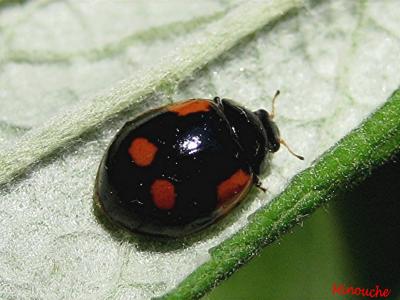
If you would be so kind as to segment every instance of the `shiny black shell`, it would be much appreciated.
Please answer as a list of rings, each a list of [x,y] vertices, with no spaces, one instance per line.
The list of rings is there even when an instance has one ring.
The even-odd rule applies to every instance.
[[[107,217],[113,222],[133,232],[162,236],[177,237],[192,233],[209,225],[227,213],[244,198],[254,183],[258,183],[258,176],[262,170],[268,153],[279,150],[279,133],[275,125],[269,118],[266,110],[260,110],[253,113],[229,100],[217,98],[213,100],[203,99],[192,99],[150,111],[125,124],[113,140],[103,158],[98,171],[95,189],[95,200]]]

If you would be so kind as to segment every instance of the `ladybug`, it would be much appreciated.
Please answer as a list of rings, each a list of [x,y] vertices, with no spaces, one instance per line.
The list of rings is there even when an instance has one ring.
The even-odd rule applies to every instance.
[[[262,109],[252,112],[230,100],[217,97],[213,99],[190,99],[149,111],[125,124],[112,141],[101,162],[97,174],[94,198],[98,207],[111,221],[133,232],[159,236],[178,237],[190,234],[208,226],[225,215],[244,199],[254,184],[265,191],[260,185],[259,176],[265,167],[269,154],[278,151],[281,144],[287,146],[280,137],[278,128],[272,119],[274,115],[274,106],[271,114]],[[278,90],[273,99],[278,95]]]

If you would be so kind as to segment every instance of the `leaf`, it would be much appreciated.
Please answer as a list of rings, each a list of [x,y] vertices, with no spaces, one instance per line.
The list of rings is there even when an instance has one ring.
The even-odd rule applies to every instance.
[[[131,3],[112,4],[101,2],[95,5],[47,1],[29,2],[22,6],[8,6],[0,12],[1,73],[0,82],[1,119],[5,128],[34,127],[22,137],[3,134],[10,144],[1,146],[0,163],[0,182],[9,184],[1,192],[0,295],[4,298],[149,298],[169,291],[195,270],[170,296],[189,295],[200,296],[259,250],[265,241],[307,214],[320,202],[324,193],[347,187],[339,181],[329,189],[329,180],[340,174],[342,180],[360,174],[385,158],[396,143],[380,144],[376,134],[355,137],[373,137],[371,145],[362,140],[341,151],[364,149],[356,165],[358,173],[352,173],[350,156],[336,172],[323,172],[317,187],[313,177],[301,176],[265,211],[256,214],[249,225],[247,218],[285,188],[289,179],[329,148],[384,102],[400,81],[396,66],[400,46],[397,1],[356,1],[308,2],[308,9],[288,16],[242,40],[240,45],[227,52],[237,41],[273,19],[276,10],[262,11],[247,4],[248,9],[210,2],[187,4],[171,2],[166,5],[135,2],[134,10]],[[278,88],[282,91],[277,118],[282,134],[292,147],[307,158],[305,163],[295,160],[284,151],[277,152],[271,164],[271,174],[262,181],[269,188],[266,194],[253,193],[248,201],[226,219],[199,235],[181,240],[168,242],[131,237],[103,227],[93,213],[92,196],[94,176],[104,149],[123,122],[140,112],[170,100],[218,95],[235,99],[252,109],[269,106],[270,95]],[[379,115],[371,120],[375,134],[389,127],[395,138],[396,120]],[[318,187],[319,199],[297,187],[300,195],[307,196],[298,203],[295,197],[286,197],[300,181],[307,188]],[[173,59],[161,59],[161,64],[153,61],[176,48]],[[289,208],[283,218],[267,219],[267,215],[281,216],[283,208]],[[276,1],[288,8],[295,2]],[[208,250],[226,241],[209,255]],[[337,154],[333,154],[328,162],[336,162]],[[169,29],[181,35],[175,36],[168,34]],[[109,85],[110,91],[98,92]],[[191,75],[181,85],[176,83]],[[9,180],[23,175],[17,182]],[[154,63],[155,69],[145,69]],[[373,154],[368,145],[377,150]],[[253,13],[260,18],[248,17]]]
[[[223,278],[228,276],[237,268],[252,257],[266,245],[272,242],[280,235],[313,211],[317,207],[333,198],[337,193],[349,188],[366,177],[372,168],[380,165],[400,150],[400,122],[398,117],[400,113],[400,90],[397,90],[385,105],[364,122],[360,127],[349,134],[328,151],[311,167],[297,175],[281,194],[267,207],[260,210],[251,216],[250,222],[247,226],[212,250],[211,254],[212,258],[202,265],[179,285],[166,299],[188,299],[197,298]]]

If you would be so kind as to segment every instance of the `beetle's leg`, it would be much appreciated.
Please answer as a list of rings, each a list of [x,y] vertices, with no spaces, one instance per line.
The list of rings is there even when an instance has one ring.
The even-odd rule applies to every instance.
[[[220,97],[217,96],[213,98],[213,102],[216,103],[219,108],[222,108],[223,106],[222,101]]]
[[[256,176],[255,177],[255,183],[256,187],[265,193],[267,190],[267,188],[263,187],[261,182],[259,178]]]

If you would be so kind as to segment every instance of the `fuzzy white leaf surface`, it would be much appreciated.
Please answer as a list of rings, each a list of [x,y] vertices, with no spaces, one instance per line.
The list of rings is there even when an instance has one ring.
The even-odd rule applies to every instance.
[[[33,169],[31,173],[0,192],[0,298],[77,299],[145,299],[165,293],[209,258],[208,251],[246,225],[248,217],[282,190],[291,178],[357,125],[380,105],[400,83],[400,4],[398,0],[364,1],[338,0],[307,4],[307,8],[294,15],[288,16],[273,26],[268,26],[203,69],[168,94],[158,94],[151,99],[158,103],[166,103],[166,99],[204,98],[218,96],[234,99],[251,109],[270,108],[272,96],[277,89],[281,89],[276,120],[284,138],[294,150],[307,158],[304,162],[296,160],[284,149],[275,154],[271,164],[271,173],[262,179],[268,193],[254,193],[250,200],[217,225],[197,237],[172,243],[119,238],[100,224],[94,214],[92,197],[95,177],[100,160],[109,142],[129,116],[108,123],[106,127],[84,138],[81,143]],[[174,1],[153,1],[89,2],[32,1],[20,6],[11,6],[0,10],[0,144],[16,139],[29,129],[39,125],[55,114],[130,75],[179,46],[181,40],[202,27],[201,22],[186,32],[170,34],[171,30],[202,20],[205,25],[235,4],[215,1]],[[155,37],[145,37],[151,28],[157,28]]]

